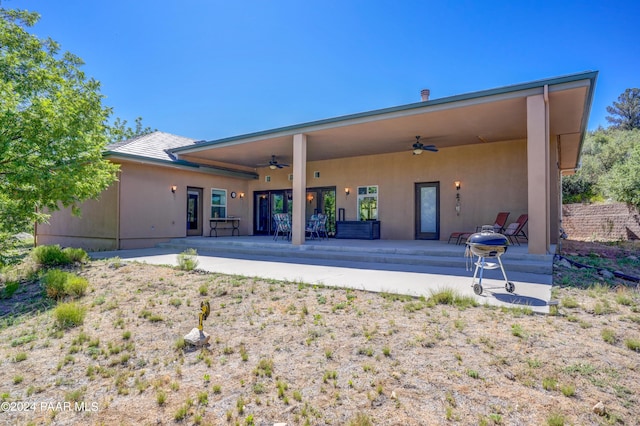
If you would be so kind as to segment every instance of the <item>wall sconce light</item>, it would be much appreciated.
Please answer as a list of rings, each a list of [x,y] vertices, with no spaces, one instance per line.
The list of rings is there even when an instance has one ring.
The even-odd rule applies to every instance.
[[[345,194],[347,197],[350,193],[350,189],[347,187],[345,187]]]
[[[239,198],[242,199],[243,199],[245,194],[242,192],[239,193]]]
[[[461,187],[461,183],[462,182],[458,181],[453,182],[455,183],[456,190],[458,190],[459,191]]]
[[[307,197],[307,199],[309,202],[310,204],[313,201],[314,197],[312,194],[309,194]]]
[[[176,194],[175,193],[177,189],[177,186],[176,185],[172,185],[170,188],[172,193]]]
[[[456,213],[458,216],[460,213],[461,208],[460,199],[460,195],[459,191],[461,187],[461,185],[460,181],[454,181],[457,192],[456,195],[456,203],[455,207]]]

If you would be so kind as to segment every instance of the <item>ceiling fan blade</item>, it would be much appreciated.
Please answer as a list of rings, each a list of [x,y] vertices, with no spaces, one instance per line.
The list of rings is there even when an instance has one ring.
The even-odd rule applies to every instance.
[[[438,152],[438,149],[434,146],[436,145],[427,145],[425,146],[421,149],[433,152]]]

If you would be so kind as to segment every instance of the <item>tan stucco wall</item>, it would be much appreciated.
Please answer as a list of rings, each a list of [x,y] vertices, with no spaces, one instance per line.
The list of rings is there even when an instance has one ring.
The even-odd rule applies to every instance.
[[[187,186],[203,188],[203,235],[209,235],[211,188],[228,189],[228,214],[241,217],[240,234],[246,235],[251,225],[246,222],[249,217],[249,197],[232,199],[229,195],[231,191],[248,194],[248,184],[246,180],[143,164],[121,162],[120,182],[113,185],[103,193],[99,201],[87,201],[81,207],[83,213],[81,218],[72,217],[68,208],[52,214],[50,225],[39,225],[38,230],[38,244],[59,244],[94,249],[125,249],[149,247],[163,241],[186,236],[186,212]],[[177,190],[174,195],[169,188],[176,184]],[[118,206],[118,186],[120,186],[120,201]],[[118,237],[118,215],[120,232]]]
[[[116,249],[117,225],[116,219],[117,203],[117,182],[103,192],[98,200],[88,200],[80,205],[81,216],[72,216],[70,208],[52,212],[49,224],[37,224],[37,245],[59,244],[63,246],[70,246],[88,249],[111,250]]]
[[[309,162],[306,169],[307,187],[336,186],[337,208],[345,208],[346,220],[357,220],[356,191],[357,186],[379,185],[379,218],[381,222],[381,239],[413,239],[415,228],[414,184],[422,182],[440,182],[440,200],[441,216],[440,239],[447,239],[450,233],[456,231],[475,231],[477,225],[492,224],[499,211],[511,211],[509,221],[515,221],[520,214],[527,212],[527,188],[526,141],[511,141],[442,149],[437,153],[426,152],[416,157],[409,152],[365,156],[313,162]],[[258,170],[261,179],[249,183],[250,193],[259,190],[278,190],[292,187],[292,182],[287,180],[292,168],[273,170],[264,168]],[[461,214],[457,216],[455,210],[455,180],[461,181]],[[345,196],[344,187],[350,188],[352,194]],[[315,171],[321,172],[319,178],[313,178]],[[265,182],[265,175],[271,176],[271,182]]]
[[[379,185],[379,215],[382,239],[413,239],[415,230],[415,183],[440,182],[440,239],[446,240],[452,231],[474,231],[478,225],[491,224],[499,211],[510,211],[509,222],[515,221],[520,214],[527,213],[527,176],[526,141],[510,141],[441,149],[438,153],[425,152],[417,157],[407,152],[310,162],[306,166],[307,187],[336,186],[337,208],[344,208],[347,220],[356,220],[357,186]],[[259,168],[260,180],[245,180],[137,163],[121,162],[120,181],[104,193],[99,201],[90,201],[83,204],[83,218],[72,218],[68,210],[53,213],[50,225],[41,225],[38,230],[38,244],[54,243],[100,249],[126,249],[152,246],[159,242],[186,236],[186,186],[203,188],[204,207],[203,234],[208,235],[209,227],[211,187],[245,194],[244,199],[228,197],[228,214],[241,218],[240,235],[253,233],[253,191],[286,189],[293,187],[288,178],[293,168],[274,169]],[[455,181],[461,181],[461,213],[457,216],[455,211],[456,199]],[[118,185],[120,185],[120,234],[117,240],[117,204]],[[174,195],[169,188],[173,185],[178,187]],[[344,187],[350,188],[351,194],[345,196]],[[265,175],[271,176],[271,182],[265,182]],[[319,178],[313,178],[316,171],[321,173]]]

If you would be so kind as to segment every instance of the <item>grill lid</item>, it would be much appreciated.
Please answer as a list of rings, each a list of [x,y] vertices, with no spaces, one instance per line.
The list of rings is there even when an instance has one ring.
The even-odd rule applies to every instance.
[[[490,231],[484,231],[482,232],[475,233],[468,237],[466,244],[471,245],[499,246],[508,246],[508,241],[507,237],[501,234]]]

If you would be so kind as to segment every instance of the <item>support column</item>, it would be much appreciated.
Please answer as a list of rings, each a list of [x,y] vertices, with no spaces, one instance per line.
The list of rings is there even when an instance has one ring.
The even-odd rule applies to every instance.
[[[528,226],[528,249],[530,254],[547,254],[549,250],[549,220],[550,216],[549,205],[549,152],[547,118],[547,112],[543,95],[535,95],[527,98],[527,162],[528,184],[528,213],[529,217]]]
[[[302,245],[305,241],[306,213],[306,175],[307,153],[307,136],[304,134],[295,134],[293,137],[293,181],[292,202],[293,206],[292,211],[292,245]]]

